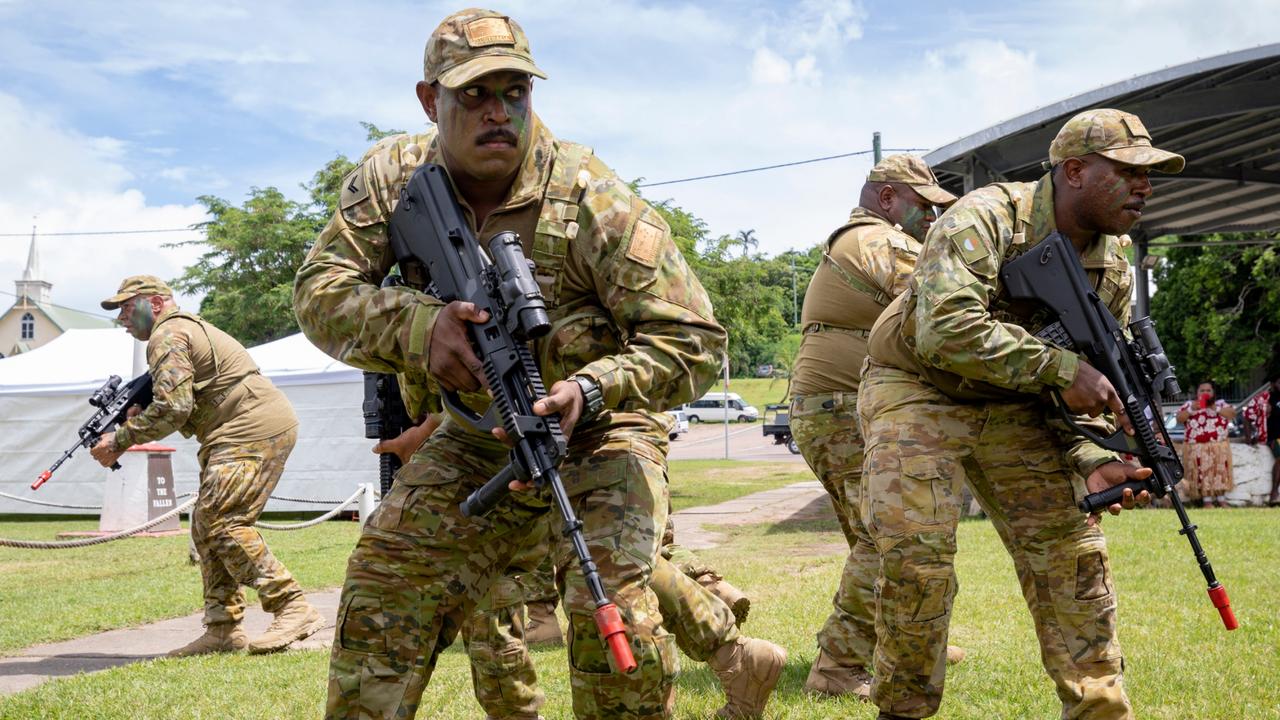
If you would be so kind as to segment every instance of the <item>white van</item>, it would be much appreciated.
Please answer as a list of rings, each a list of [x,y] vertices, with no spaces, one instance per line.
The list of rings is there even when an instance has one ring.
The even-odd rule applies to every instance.
[[[739,394],[716,391],[708,393],[698,400],[687,404],[682,408],[690,423],[707,422],[722,422],[726,420],[741,422],[755,422],[760,416],[759,410],[747,404]]]

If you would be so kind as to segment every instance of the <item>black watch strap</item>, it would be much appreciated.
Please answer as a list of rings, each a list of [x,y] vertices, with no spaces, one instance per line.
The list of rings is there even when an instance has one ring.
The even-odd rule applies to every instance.
[[[582,392],[584,399],[584,407],[581,417],[583,419],[591,418],[597,415],[602,411],[604,402],[602,392],[598,383],[590,377],[583,375],[576,375],[569,378],[577,383]]]

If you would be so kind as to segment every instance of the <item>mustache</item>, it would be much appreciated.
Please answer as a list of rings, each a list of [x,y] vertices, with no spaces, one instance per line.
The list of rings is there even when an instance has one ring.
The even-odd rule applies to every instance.
[[[500,141],[509,143],[513,145],[518,144],[518,137],[513,131],[506,129],[497,129],[486,132],[477,139],[477,144],[482,144]]]
[[[1126,208],[1124,209],[1141,211],[1145,206],[1146,202],[1143,200],[1137,200],[1127,203],[1122,207]]]

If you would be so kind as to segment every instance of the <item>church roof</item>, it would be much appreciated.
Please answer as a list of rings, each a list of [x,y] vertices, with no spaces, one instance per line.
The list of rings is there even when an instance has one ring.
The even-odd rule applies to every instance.
[[[100,314],[96,314],[50,303],[38,303],[26,297],[25,303],[26,309],[38,309],[61,330],[111,328],[116,326],[115,321]],[[18,311],[23,310],[23,299],[19,299],[9,310]]]

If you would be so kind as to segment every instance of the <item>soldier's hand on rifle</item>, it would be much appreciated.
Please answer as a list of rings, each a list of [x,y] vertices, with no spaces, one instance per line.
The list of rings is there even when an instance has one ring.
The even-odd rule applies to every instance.
[[[1093,494],[1123,483],[1136,480],[1145,480],[1151,476],[1153,470],[1117,461],[1113,461],[1104,464],[1095,469],[1086,480],[1087,493]],[[1151,497],[1147,490],[1143,490],[1135,495],[1131,489],[1125,489],[1120,503],[1110,505],[1107,509],[1113,515],[1118,515],[1123,510],[1149,504]],[[1087,521],[1091,526],[1101,522],[1101,515],[1097,513],[1090,515]]]
[[[437,316],[432,331],[429,364],[428,370],[444,390],[455,392],[472,392],[485,386],[482,363],[475,353],[468,338],[467,322],[480,323],[488,320],[489,312],[477,309],[474,303],[454,301],[444,306]]]
[[[143,408],[139,405],[136,404],[129,407],[126,414],[126,418],[132,418],[136,416],[142,412]]]
[[[1113,412],[1122,428],[1130,435],[1134,435],[1134,429],[1123,404],[1112,384],[1104,375],[1087,362],[1081,359],[1076,377],[1070,386],[1060,392],[1062,400],[1072,412],[1086,414],[1094,418],[1109,408]]]
[[[123,450],[113,450],[115,434],[114,432],[108,432],[103,435],[95,446],[90,449],[90,455],[104,467],[111,467],[119,458],[123,454]]]
[[[372,450],[375,454],[391,453],[397,456],[403,464],[409,464],[411,458],[440,424],[440,420],[434,415],[428,415],[426,420],[419,425],[410,427],[396,437],[381,441],[374,446]]]
[[[576,382],[566,381],[558,381],[551,388],[546,396],[533,404],[533,412],[539,416],[548,416],[559,412],[561,430],[566,442],[570,438],[574,427],[582,412],[585,402],[581,388]],[[496,427],[491,431],[495,437],[508,446],[513,445],[502,427]],[[515,480],[508,485],[514,491],[521,491],[533,488],[533,484]]]

